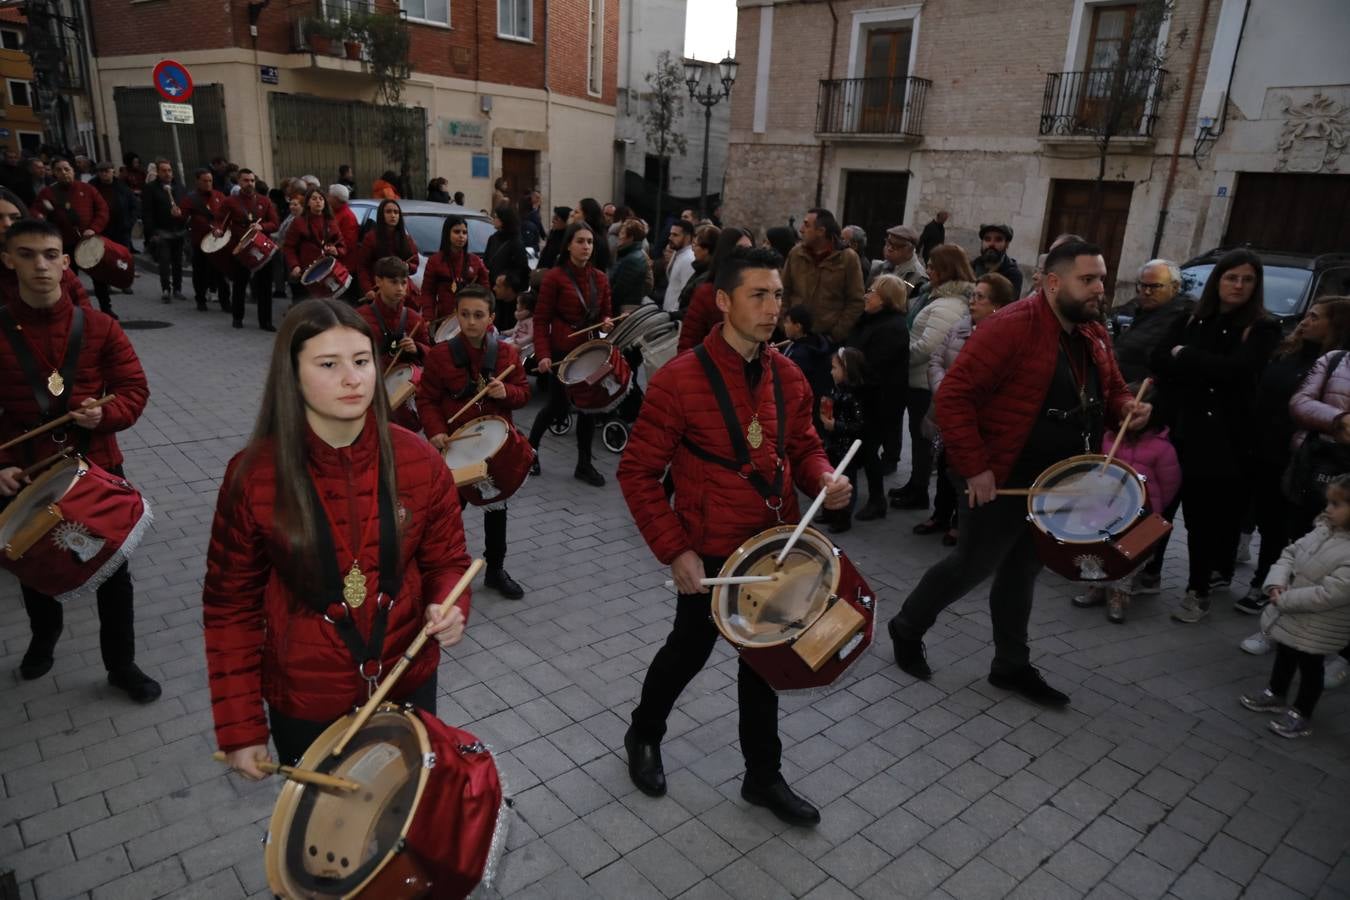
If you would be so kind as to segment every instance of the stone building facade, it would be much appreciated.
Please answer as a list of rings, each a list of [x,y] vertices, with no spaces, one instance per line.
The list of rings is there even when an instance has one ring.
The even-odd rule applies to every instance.
[[[1156,254],[1183,260],[1205,249],[1243,241],[1283,251],[1324,252],[1341,239],[1261,225],[1261,208],[1289,205],[1279,213],[1327,222],[1327,231],[1345,235],[1345,202],[1350,201],[1350,156],[1344,156],[1350,75],[1340,49],[1350,41],[1350,18],[1339,0],[1175,0],[1170,17],[1145,42],[1162,67],[1112,63],[1149,0],[1030,0],[1010,7],[980,0],[926,0],[897,6],[893,0],[838,0],[828,4],[739,0],[737,56],[742,69],[734,91],[724,219],[761,227],[792,222],[815,204],[834,210],[847,223],[866,227],[876,250],[886,227],[901,222],[920,228],[941,208],[949,211],[948,239],[975,250],[980,223],[1006,223],[1016,232],[1010,250],[1027,271],[1057,232],[1087,230],[1096,205],[1096,234],[1117,274],[1117,297],[1130,297],[1137,267]],[[1097,191],[1101,123],[1120,126],[1106,153],[1105,181]]]

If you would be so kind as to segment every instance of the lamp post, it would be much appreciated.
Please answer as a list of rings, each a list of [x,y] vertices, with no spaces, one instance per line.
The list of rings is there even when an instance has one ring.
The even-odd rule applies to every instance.
[[[690,97],[705,108],[705,124],[701,180],[700,217],[707,218],[707,206],[710,128],[712,108],[728,96],[736,78],[739,63],[728,55],[718,64],[714,75],[711,66],[694,59],[684,61],[684,74]],[[720,80],[721,86],[720,91],[713,83],[714,77]],[[705,80],[705,72],[709,73],[706,84],[699,90],[700,83]]]

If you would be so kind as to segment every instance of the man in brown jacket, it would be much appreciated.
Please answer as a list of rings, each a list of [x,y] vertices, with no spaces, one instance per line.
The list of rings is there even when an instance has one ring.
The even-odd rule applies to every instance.
[[[817,333],[828,335],[835,344],[842,344],[853,325],[863,312],[864,292],[861,264],[853,249],[839,249],[840,226],[830,211],[816,207],[807,212],[800,228],[801,243],[792,249],[787,258],[783,274],[783,309],[789,309],[801,303],[811,311]]]

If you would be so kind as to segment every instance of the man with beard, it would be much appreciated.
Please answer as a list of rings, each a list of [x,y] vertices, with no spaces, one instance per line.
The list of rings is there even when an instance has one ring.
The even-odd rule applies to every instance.
[[[898,666],[909,674],[924,681],[931,677],[922,639],[940,612],[993,575],[989,601],[996,650],[988,682],[1044,705],[1067,705],[1069,697],[1048,685],[1030,662],[1027,633],[1036,578],[1042,566],[1026,516],[1025,497],[996,495],[999,488],[1027,488],[1047,467],[1074,455],[1098,450],[1106,424],[1117,428],[1133,408],[1132,430],[1146,426],[1152,408],[1131,398],[1115,360],[1107,332],[1097,319],[1104,296],[1105,263],[1098,247],[1073,240],[1048,254],[1043,288],[982,322],[942,381],[935,400],[936,420],[945,445],[949,469],[965,480],[971,509],[961,516],[958,544],[952,554],[929,569],[888,626]]]
[[[982,243],[982,252],[973,262],[973,269],[977,278],[989,273],[998,273],[1009,279],[1014,288],[1014,295],[1021,297],[1023,277],[1016,260],[1007,254],[1007,248],[1013,237],[1013,232],[1010,226],[1002,224],[987,224],[980,227],[979,236]]]

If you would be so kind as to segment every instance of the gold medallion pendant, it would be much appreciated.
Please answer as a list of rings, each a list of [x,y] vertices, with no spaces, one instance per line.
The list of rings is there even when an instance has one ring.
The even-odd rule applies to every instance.
[[[351,568],[343,580],[342,596],[345,603],[352,609],[357,609],[364,603],[367,595],[366,580],[356,561],[354,561]]]
[[[60,396],[64,391],[65,387],[65,383],[63,378],[58,371],[53,370],[47,380],[47,387],[50,393],[54,396]]]
[[[762,446],[764,437],[762,428],[756,414],[752,418],[747,428],[746,435],[747,442],[751,448],[757,449]]]

